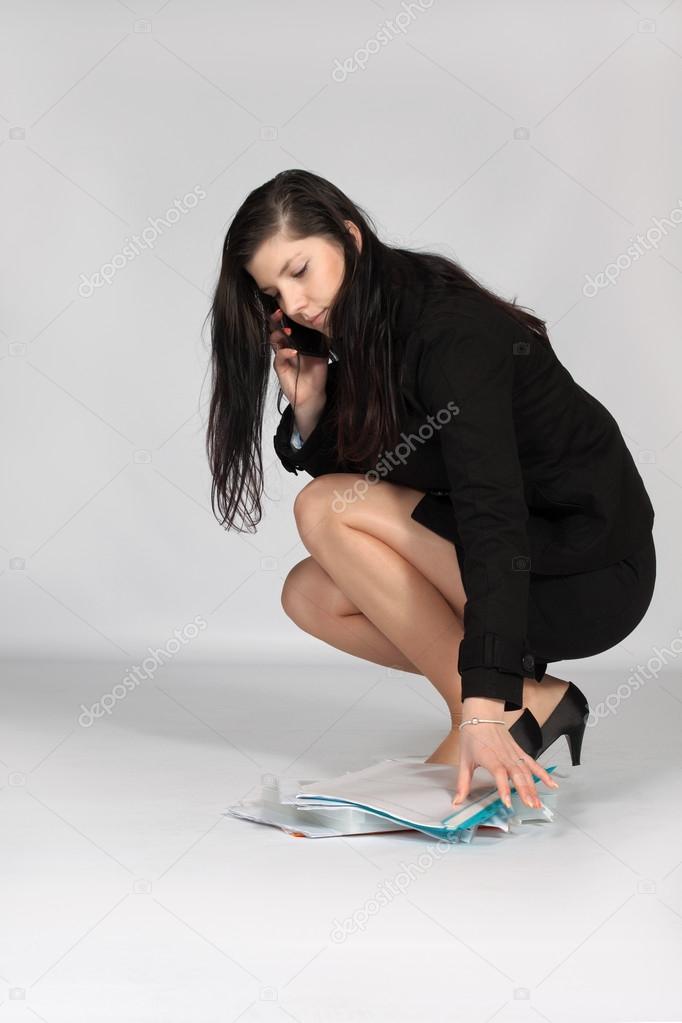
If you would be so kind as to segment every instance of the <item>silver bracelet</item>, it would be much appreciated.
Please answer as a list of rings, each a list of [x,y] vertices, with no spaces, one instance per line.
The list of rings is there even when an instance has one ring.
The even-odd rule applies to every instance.
[[[477,717],[473,717],[473,718],[463,721],[458,726],[460,730],[463,726],[467,724],[490,723],[495,723],[506,724],[505,720],[493,719],[482,719]]]

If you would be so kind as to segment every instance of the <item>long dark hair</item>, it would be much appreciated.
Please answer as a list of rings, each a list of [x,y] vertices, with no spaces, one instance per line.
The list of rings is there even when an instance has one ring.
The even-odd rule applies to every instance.
[[[343,249],[345,273],[333,304],[328,308],[327,325],[333,350],[339,354],[337,399],[331,423],[336,427],[338,460],[357,472],[396,441],[405,407],[400,390],[400,342],[395,328],[395,304],[389,283],[396,268],[408,274],[419,274],[448,288],[472,291],[485,296],[549,345],[545,321],[486,289],[453,260],[439,254],[391,247],[380,241],[371,218],[331,182],[306,170],[285,170],[250,193],[234,215],[224,241],[220,273],[210,311],[212,343],[212,388],[206,437],[206,450],[212,474],[211,504],[214,515],[230,530],[239,511],[252,532],[262,517],[263,468],[261,447],[263,414],[271,372],[272,356],[254,281],[245,268],[260,246],[281,231],[291,240],[320,235]],[[353,221],[362,235],[360,252],[345,222]],[[280,386],[277,397],[278,413],[283,392]]]

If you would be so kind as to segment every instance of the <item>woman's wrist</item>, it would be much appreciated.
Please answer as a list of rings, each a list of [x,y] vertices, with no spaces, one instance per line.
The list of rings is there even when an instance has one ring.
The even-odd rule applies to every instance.
[[[321,416],[326,404],[326,397],[321,398],[323,399],[310,402],[305,405],[297,407],[294,417],[294,424],[298,430],[301,439],[304,443],[315,428]]]
[[[482,725],[494,728],[499,728],[500,724],[504,724],[504,710],[505,700],[475,697],[470,697],[462,701],[462,716],[457,725],[458,730],[462,731],[467,725],[471,728]]]
[[[483,717],[501,717],[504,711],[505,699],[495,699],[479,697],[469,697],[462,701],[462,714],[463,718],[468,718],[472,716]]]

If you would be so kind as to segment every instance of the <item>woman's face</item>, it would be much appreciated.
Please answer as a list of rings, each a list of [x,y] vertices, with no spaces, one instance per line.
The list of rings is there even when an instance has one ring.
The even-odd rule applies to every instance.
[[[273,297],[286,315],[296,322],[320,331],[327,336],[326,321],[328,308],[333,304],[344,276],[344,254],[342,248],[319,236],[310,236],[294,241],[288,240],[283,234],[279,233],[261,245],[245,268],[260,290]],[[356,245],[361,249],[361,236],[358,228],[348,220],[346,225],[355,239]]]

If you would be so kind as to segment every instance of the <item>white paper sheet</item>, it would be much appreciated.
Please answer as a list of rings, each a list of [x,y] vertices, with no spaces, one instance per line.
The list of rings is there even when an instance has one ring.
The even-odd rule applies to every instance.
[[[327,837],[409,830],[419,830],[430,836],[458,842],[470,842],[481,826],[488,834],[509,832],[511,824],[546,823],[552,820],[556,794],[553,790],[541,791],[542,782],[536,779],[543,806],[541,810],[528,809],[512,789],[512,810],[507,810],[497,796],[496,787],[489,774],[487,781],[474,775],[474,785],[464,806],[455,811],[450,803],[456,787],[457,769],[449,765],[427,764],[417,756],[383,760],[363,769],[320,781],[303,780],[292,778],[274,778],[251,797],[228,808],[227,813],[235,817],[275,826],[294,836],[311,837]]]

